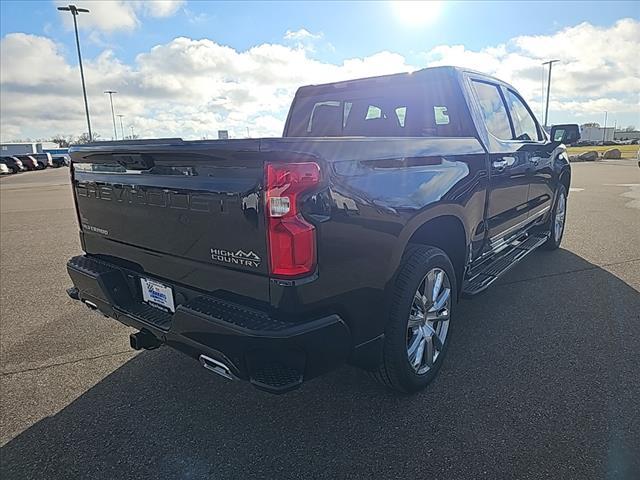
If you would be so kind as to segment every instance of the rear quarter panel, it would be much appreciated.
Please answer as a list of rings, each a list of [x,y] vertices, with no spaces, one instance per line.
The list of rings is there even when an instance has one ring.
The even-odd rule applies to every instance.
[[[472,138],[343,138],[337,139],[311,139],[295,138],[263,140],[260,149],[277,157],[277,150],[306,155],[321,163],[325,173],[324,188],[316,200],[328,205],[330,216],[306,216],[316,225],[318,237],[318,271],[314,281],[297,285],[295,289],[271,282],[271,300],[274,307],[298,315],[308,312],[338,312],[350,325],[355,345],[384,333],[387,294],[404,251],[414,232],[428,220],[444,215],[453,215],[464,224],[466,245],[478,249],[483,239],[483,220],[487,182],[486,154],[478,139]]]

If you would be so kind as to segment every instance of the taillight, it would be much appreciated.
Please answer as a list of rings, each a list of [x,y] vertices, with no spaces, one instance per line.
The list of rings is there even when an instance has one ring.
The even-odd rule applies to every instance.
[[[317,186],[320,180],[320,169],[317,163],[267,163],[266,168],[266,214],[267,218],[270,273],[279,276],[297,276],[313,272],[316,264],[316,240],[315,227],[304,219],[299,211],[298,199],[301,194]]]

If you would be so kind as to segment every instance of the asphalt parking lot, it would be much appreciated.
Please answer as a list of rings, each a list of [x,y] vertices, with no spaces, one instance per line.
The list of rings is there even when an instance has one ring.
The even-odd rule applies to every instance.
[[[194,361],[166,348],[137,354],[128,349],[128,328],[92,313],[66,297],[66,259],[81,252],[66,168],[21,174],[0,179],[1,233],[1,478],[85,479],[90,478],[421,478],[438,479],[489,478],[640,479],[640,171],[635,159],[604,162],[574,164],[566,233],[562,250],[534,253],[485,294],[460,303],[449,353],[438,379],[423,393],[408,398],[388,391],[357,370],[346,366],[285,396],[270,396],[241,383],[231,383],[207,373]]]

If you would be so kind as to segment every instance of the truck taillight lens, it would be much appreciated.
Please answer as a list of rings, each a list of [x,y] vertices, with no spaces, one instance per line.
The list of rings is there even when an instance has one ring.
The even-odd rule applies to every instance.
[[[304,219],[299,211],[298,200],[300,195],[317,186],[320,181],[320,169],[317,163],[267,163],[266,168],[266,208],[268,236],[270,273],[279,276],[297,276],[313,272],[316,262],[316,236],[315,227]]]

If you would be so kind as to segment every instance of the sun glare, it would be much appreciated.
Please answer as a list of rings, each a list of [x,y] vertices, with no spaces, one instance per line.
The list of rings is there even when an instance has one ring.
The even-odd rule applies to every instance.
[[[439,15],[442,6],[440,1],[419,1],[392,1],[392,8],[397,19],[405,25],[417,26],[424,25],[434,22]]]

